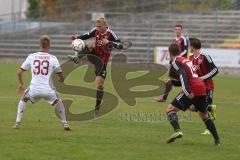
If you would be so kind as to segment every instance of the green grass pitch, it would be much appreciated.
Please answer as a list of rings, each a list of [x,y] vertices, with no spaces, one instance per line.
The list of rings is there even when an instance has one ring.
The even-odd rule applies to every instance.
[[[89,160],[97,159],[98,160],[147,160],[193,160],[226,160],[238,160],[240,156],[240,115],[240,94],[239,77],[216,76],[215,81],[215,86],[214,102],[217,106],[217,116],[216,125],[221,138],[222,144],[221,148],[213,145],[213,140],[211,136],[203,136],[199,134],[204,130],[204,125],[198,117],[196,113],[189,114],[189,112],[181,113],[183,120],[180,124],[184,134],[183,138],[178,140],[172,144],[166,144],[166,139],[172,134],[172,129],[170,125],[164,118],[166,108],[168,103],[159,104],[153,101],[153,97],[141,98],[137,98],[137,105],[133,107],[128,105],[120,99],[116,109],[96,121],[76,122],[69,122],[72,132],[64,132],[62,128],[61,124],[55,115],[54,110],[47,102],[41,101],[33,105],[29,103],[26,108],[23,119],[21,129],[15,131],[11,128],[16,116],[17,105],[20,97],[16,94],[16,90],[18,83],[16,74],[19,64],[0,64],[0,121],[0,160],[74,160],[78,159]],[[74,102],[71,108],[71,112],[76,113],[84,112],[94,107],[95,99],[79,96],[61,95],[62,99],[71,98]],[[81,81],[84,69],[76,69],[66,81],[73,84],[94,87],[95,83],[85,84]],[[105,90],[117,96],[117,94],[113,88],[111,82],[111,77],[109,73],[105,85]],[[162,115],[162,118],[152,119],[136,118],[136,115],[143,115]],[[177,94],[178,90],[175,88],[169,97],[168,102]],[[29,72],[26,79],[29,80]]]

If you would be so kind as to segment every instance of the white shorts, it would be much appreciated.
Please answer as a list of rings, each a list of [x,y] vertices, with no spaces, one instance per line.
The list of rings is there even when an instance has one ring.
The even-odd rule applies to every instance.
[[[34,103],[41,99],[42,98],[52,105],[57,101],[60,100],[60,99],[57,92],[55,90],[51,89],[36,89],[32,87],[30,87],[25,90],[25,92],[24,97],[29,99],[32,103]]]

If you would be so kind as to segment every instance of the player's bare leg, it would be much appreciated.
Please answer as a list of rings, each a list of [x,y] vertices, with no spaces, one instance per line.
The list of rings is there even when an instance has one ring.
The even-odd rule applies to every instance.
[[[171,143],[175,141],[178,138],[182,138],[183,136],[183,132],[182,134],[178,121],[178,119],[177,112],[180,110],[171,104],[169,104],[169,107],[168,105],[166,112],[167,110],[167,115],[168,119],[174,130],[174,132],[169,138],[167,141],[167,143]]]
[[[155,101],[160,102],[165,102],[166,100],[165,98],[164,100],[164,95],[160,95],[159,97],[154,98]]]
[[[94,117],[97,118],[99,116],[100,108],[101,103],[103,98],[104,92],[104,86],[103,88],[104,82],[104,78],[100,76],[96,76],[96,80],[95,78],[97,85],[96,100],[95,110],[94,113]]]
[[[14,129],[19,129],[20,127],[21,119],[22,119],[26,104],[29,99],[25,97],[23,97],[23,99],[22,97],[20,101],[19,101],[17,114],[16,121],[12,127]]]
[[[69,131],[71,130],[66,120],[65,109],[63,104],[61,100],[59,100],[53,105],[55,106],[57,111],[58,111],[60,117],[63,124],[63,126],[64,130]]]

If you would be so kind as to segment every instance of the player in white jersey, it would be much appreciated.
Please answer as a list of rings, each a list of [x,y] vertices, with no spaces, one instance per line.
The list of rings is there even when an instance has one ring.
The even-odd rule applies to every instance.
[[[43,36],[41,36],[40,41],[41,51],[31,54],[27,58],[21,66],[21,67],[18,71],[18,78],[20,84],[18,88],[18,93],[21,93],[25,92],[18,105],[18,109],[16,121],[12,128],[16,129],[20,127],[20,124],[26,104],[29,100],[33,103],[37,101],[42,98],[49,102],[51,105],[55,106],[61,118],[63,124],[64,130],[71,130],[67,123],[65,113],[65,109],[61,100],[58,96],[56,92],[52,83],[51,77],[54,72],[59,76],[59,81],[63,82],[64,78],[58,59],[54,56],[48,53],[48,51],[50,48],[50,38],[46,35]],[[24,85],[23,77],[23,73],[31,68],[32,77],[31,82],[29,87],[25,90]]]

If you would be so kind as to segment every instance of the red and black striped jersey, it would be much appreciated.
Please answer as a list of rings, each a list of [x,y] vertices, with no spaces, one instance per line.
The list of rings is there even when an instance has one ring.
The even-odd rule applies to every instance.
[[[172,41],[172,43],[174,43],[178,44],[180,48],[180,53],[181,51],[180,56],[185,57],[187,57],[188,49],[188,45],[189,45],[187,37],[186,37],[182,35],[182,36],[178,38],[179,37],[175,37]]]
[[[109,40],[110,41],[116,42],[120,42],[120,40],[112,30],[108,28],[105,33],[102,33],[97,30],[95,29],[97,28],[93,28],[90,32],[84,34],[77,37],[83,40],[85,40],[94,37],[96,38],[94,50],[95,54],[96,54],[103,60],[104,64],[106,64],[108,63],[111,52],[111,49],[106,49],[106,48],[102,40],[105,39]]]
[[[192,55],[188,58],[192,61],[194,67],[197,72],[198,76],[202,78],[204,81],[206,85],[207,89],[214,89],[214,83],[212,79],[218,72],[218,68],[217,68],[212,60],[212,58],[208,55],[201,52],[196,56]]]
[[[180,81],[181,81],[182,89],[185,95],[188,96],[191,92],[196,96],[201,96],[206,95],[206,87],[202,79],[199,78],[196,71],[193,66],[192,61],[191,61],[184,57],[178,56],[173,60],[172,65],[176,72],[178,73]]]

